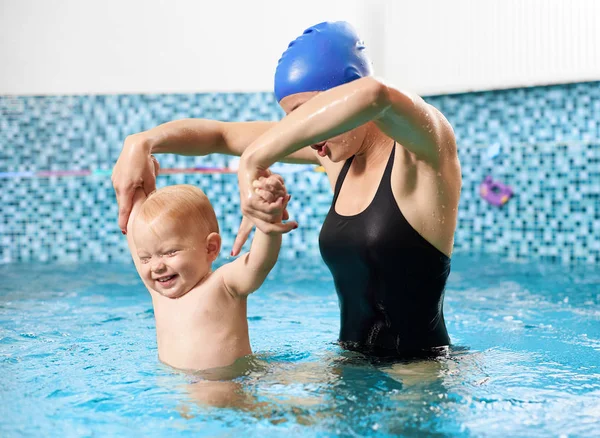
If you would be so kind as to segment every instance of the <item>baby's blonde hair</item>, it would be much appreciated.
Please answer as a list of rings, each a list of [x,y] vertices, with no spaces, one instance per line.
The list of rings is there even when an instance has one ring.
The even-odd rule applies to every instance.
[[[150,194],[142,205],[137,217],[148,224],[156,234],[156,223],[166,221],[170,224],[174,224],[181,229],[192,227],[197,231],[205,231],[207,235],[214,232],[219,234],[219,227],[215,213],[209,200],[202,190],[192,185],[172,185],[160,189]]]

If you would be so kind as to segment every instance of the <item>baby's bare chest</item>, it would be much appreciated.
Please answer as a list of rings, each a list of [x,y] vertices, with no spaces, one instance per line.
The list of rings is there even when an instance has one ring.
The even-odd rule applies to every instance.
[[[168,302],[161,302],[155,303],[155,314],[157,325],[174,330],[190,330],[209,329],[215,327],[225,328],[232,324],[237,324],[241,317],[245,319],[245,301],[233,298],[225,290],[218,288],[197,288],[178,300],[172,300]]]

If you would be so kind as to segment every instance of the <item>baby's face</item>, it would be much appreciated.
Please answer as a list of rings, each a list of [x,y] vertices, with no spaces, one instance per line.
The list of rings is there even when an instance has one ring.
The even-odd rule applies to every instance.
[[[148,224],[141,220],[136,220],[134,226],[134,238],[140,263],[140,272],[147,286],[164,296],[170,298],[179,298],[188,292],[202,280],[210,270],[212,261],[208,256],[206,243],[207,237],[204,233],[178,229],[175,225],[163,225],[159,227],[160,233],[155,233]]]

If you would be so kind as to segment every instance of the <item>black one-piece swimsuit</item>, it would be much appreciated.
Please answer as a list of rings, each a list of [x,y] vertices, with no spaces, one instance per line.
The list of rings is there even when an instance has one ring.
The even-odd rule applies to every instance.
[[[346,161],[336,183],[333,202],[321,229],[319,241],[322,256],[332,274],[339,300],[341,315],[340,343],[344,348],[376,356],[408,356],[435,351],[435,347],[448,345],[450,341],[443,316],[443,301],[445,285],[450,271],[450,258],[441,252],[419,234],[408,222],[400,210],[392,193],[391,178],[395,152],[395,144],[373,202],[362,212],[353,216],[343,216],[336,213],[335,206],[342,185],[354,157]]]

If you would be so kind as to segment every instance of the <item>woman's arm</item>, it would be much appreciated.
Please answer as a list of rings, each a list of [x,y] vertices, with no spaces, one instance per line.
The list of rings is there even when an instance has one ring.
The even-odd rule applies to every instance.
[[[206,119],[183,119],[165,123],[147,131],[134,135],[133,141],[145,146],[147,152],[155,154],[166,153],[194,156],[202,156],[217,153],[237,156],[241,156],[247,147],[256,139],[274,126],[277,122],[264,121],[248,122],[228,122]],[[308,164],[315,163],[314,155],[308,150],[299,152],[289,157],[285,156],[282,160],[293,163]]]
[[[112,180],[116,193],[119,206],[119,227],[125,232],[132,205],[133,196],[137,188],[141,188],[147,195],[154,191],[156,184],[153,169],[154,158],[150,154],[163,153],[170,153],[184,155],[205,155],[216,153],[240,156],[253,141],[273,126],[276,122],[225,122],[203,119],[184,119],[163,124],[144,132],[128,136],[113,171]],[[299,151],[284,159],[286,161],[296,163],[318,163],[313,152],[309,148]]]
[[[273,232],[282,227],[271,218],[272,214],[251,191],[252,181],[256,180],[264,170],[280,159],[308,145],[323,141],[372,121],[385,133],[420,158],[437,167],[441,157],[449,153],[456,157],[456,148],[452,129],[442,114],[418,96],[395,89],[372,77],[365,77],[320,93],[293,111],[252,143],[242,155],[238,175],[242,213],[249,218],[265,233]],[[238,253],[250,229],[247,223],[241,226],[234,247],[234,254]]]
[[[446,143],[454,138],[452,129],[442,114],[417,95],[401,91],[386,85],[374,77],[365,77],[320,93],[296,109],[253,142],[242,155],[242,162],[246,167],[264,169],[280,159],[306,146],[323,141],[372,121],[385,133],[419,157],[435,164],[440,153],[439,142]]]

